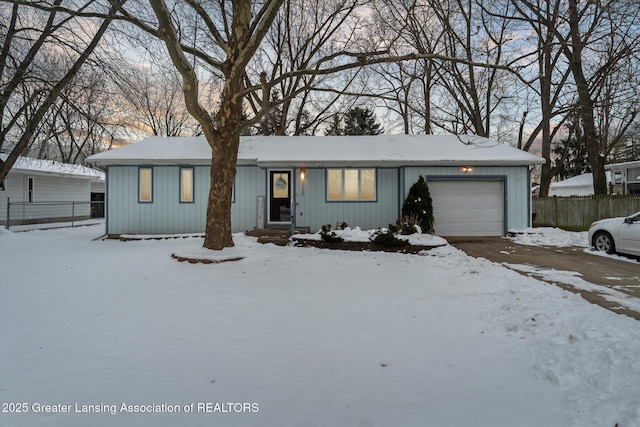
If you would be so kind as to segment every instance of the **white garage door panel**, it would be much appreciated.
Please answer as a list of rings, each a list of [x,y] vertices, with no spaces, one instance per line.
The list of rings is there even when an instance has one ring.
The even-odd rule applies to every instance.
[[[428,184],[432,198],[435,221],[435,234],[443,236],[502,236],[504,227],[503,181],[430,181]]]

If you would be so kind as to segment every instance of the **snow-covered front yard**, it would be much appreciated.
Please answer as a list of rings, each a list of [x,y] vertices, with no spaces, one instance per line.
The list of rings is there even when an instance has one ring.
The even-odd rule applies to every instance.
[[[202,241],[196,238],[129,242],[91,240],[103,233],[103,226],[0,234],[0,426],[430,426],[640,426],[640,322],[587,303],[578,296],[484,260],[472,258],[448,245],[418,255],[338,251],[262,245],[243,235],[235,235],[236,247],[227,252],[245,257],[242,261],[208,265],[180,263],[169,257],[174,252],[199,252]]]

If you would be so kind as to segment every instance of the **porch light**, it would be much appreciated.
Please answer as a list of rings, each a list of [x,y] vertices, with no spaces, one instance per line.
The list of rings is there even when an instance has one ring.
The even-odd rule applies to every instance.
[[[473,167],[469,166],[463,166],[461,169],[463,173],[468,173],[473,172]]]
[[[300,179],[303,183],[305,179],[305,170],[306,169],[302,168],[300,170]]]

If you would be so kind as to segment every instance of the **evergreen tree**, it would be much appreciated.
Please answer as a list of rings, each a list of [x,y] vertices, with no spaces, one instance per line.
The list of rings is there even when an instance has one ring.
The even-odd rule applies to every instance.
[[[313,127],[312,129],[313,122],[308,111],[303,109],[300,113],[298,117],[295,122],[295,128],[293,131],[293,135],[313,135]]]
[[[380,135],[384,130],[380,126],[372,109],[356,107],[348,111],[345,120],[345,124],[344,135]]]
[[[341,119],[340,117],[337,113],[332,116],[332,122],[330,126],[328,128],[325,133],[325,135],[330,136],[336,136],[345,135],[345,131],[341,124]]]
[[[418,181],[410,188],[409,193],[402,206],[402,217],[415,217],[417,223],[421,228],[423,233],[433,233],[434,229],[434,221],[432,201],[428,186],[422,175],[420,175]]]
[[[282,116],[283,114],[281,105],[278,105],[273,107],[265,114],[260,122],[256,126],[256,131],[258,135],[270,136],[271,135],[280,135],[282,132]],[[275,104],[280,101],[280,95],[278,91],[274,91],[271,97],[271,105]]]
[[[553,171],[555,176],[560,180],[562,180],[583,174],[591,172],[591,167],[579,122],[576,121],[566,126],[569,132],[567,138],[555,144],[552,150],[553,156]]]

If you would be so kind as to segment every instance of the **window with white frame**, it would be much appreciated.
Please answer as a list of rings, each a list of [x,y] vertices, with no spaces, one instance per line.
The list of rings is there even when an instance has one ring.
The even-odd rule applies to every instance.
[[[327,201],[376,201],[376,173],[375,169],[327,169]]]
[[[153,169],[150,167],[140,167],[139,170],[139,202],[144,203],[152,203],[152,189]]]
[[[187,167],[183,168],[180,168],[180,203],[190,203],[194,201],[194,196],[193,192],[194,188],[194,172],[193,168]]]

